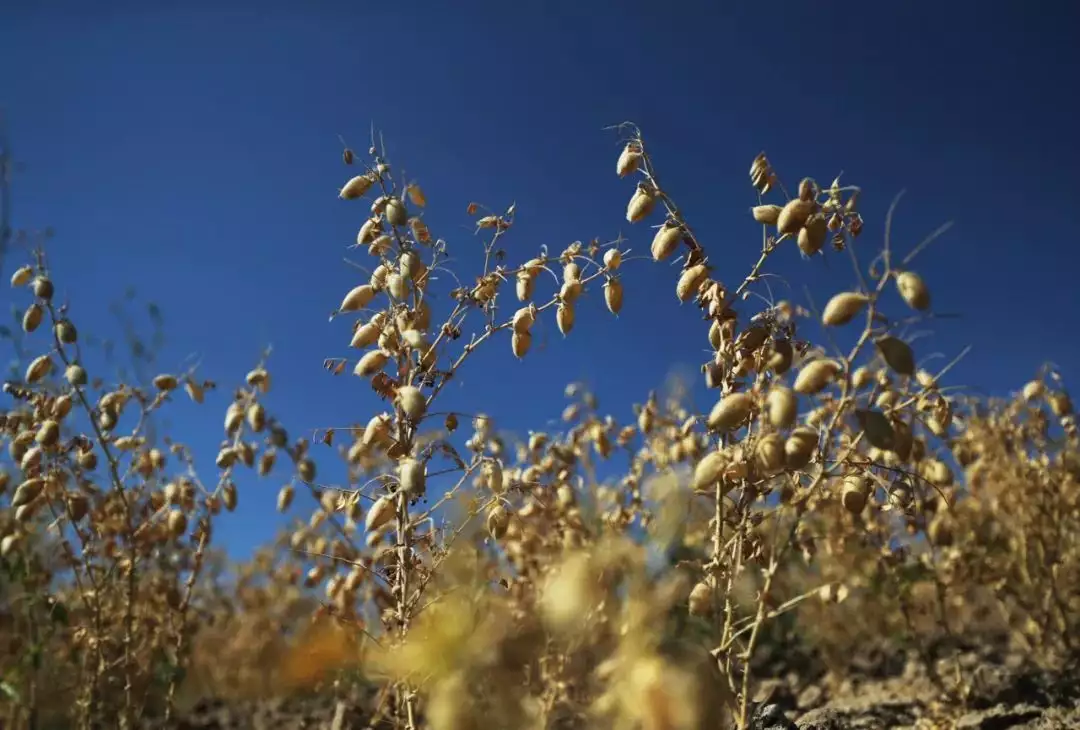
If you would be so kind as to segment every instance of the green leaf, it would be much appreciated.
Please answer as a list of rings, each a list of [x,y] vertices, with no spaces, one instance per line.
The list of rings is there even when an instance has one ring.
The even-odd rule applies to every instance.
[[[13,702],[18,703],[22,701],[19,693],[15,687],[6,681],[0,681],[0,694],[4,695]]]

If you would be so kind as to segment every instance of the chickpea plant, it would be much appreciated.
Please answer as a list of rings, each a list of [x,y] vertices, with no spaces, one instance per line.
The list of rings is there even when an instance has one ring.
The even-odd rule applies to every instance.
[[[363,702],[369,725],[457,730],[486,727],[707,728],[750,727],[761,654],[775,622],[785,616],[836,665],[862,640],[900,632],[917,644],[942,697],[964,702],[973,682],[957,661],[948,676],[939,671],[929,646],[973,632],[1008,636],[1044,662],[1070,655],[1080,612],[1080,462],[1073,406],[1056,370],[1048,366],[1010,402],[978,401],[943,382],[966,352],[932,372],[906,336],[909,325],[933,315],[931,291],[912,263],[940,231],[902,255],[892,243],[890,207],[881,252],[865,263],[857,250],[864,227],[857,186],[803,177],[789,190],[764,152],[751,160],[749,218],[761,229],[760,243],[747,247],[747,273],[731,272],[732,246],[719,265],[663,182],[640,130],[623,123],[615,172],[627,187],[626,223],[649,238],[649,254],[633,257],[624,240],[577,242],[512,263],[501,246],[514,231],[516,205],[497,211],[468,204],[484,260],[471,279],[451,271],[447,243],[429,231],[421,186],[398,176],[374,140],[366,158],[344,149],[348,176],[337,197],[362,211],[354,245],[371,259],[363,280],[342,294],[330,321],[349,320],[349,357],[327,357],[324,369],[366,382],[377,405],[348,426],[323,428],[294,441],[271,413],[269,360],[257,362],[226,406],[215,480],[201,480],[191,450],[171,439],[162,449],[146,437],[146,419],[181,395],[199,404],[215,387],[189,369],[157,375],[150,388],[90,379],[70,311],[57,306],[43,250],[11,280],[31,300],[21,324],[35,346],[2,424],[13,466],[0,480],[0,554],[11,575],[49,599],[26,622],[39,633],[49,606],[65,606],[58,646],[74,648],[74,720],[82,728],[115,714],[127,728],[144,716],[173,717],[184,694],[258,695],[314,686],[334,694],[338,728],[349,703]],[[649,394],[627,414],[608,414],[581,384],[568,385],[561,427],[517,438],[497,430],[497,415],[444,411],[437,399],[480,346],[509,347],[509,358],[529,358],[537,324],[546,319],[572,339],[579,309],[600,298],[612,317],[622,313],[624,266],[676,262],[671,307],[689,303],[701,312],[710,355],[699,372],[714,400],[699,412],[680,391]],[[279,512],[295,513],[297,489],[311,494],[314,507],[224,583],[211,563],[214,517],[239,508],[238,470],[269,478],[290,474],[275,496]],[[759,293],[771,259],[799,255],[849,257],[856,284],[829,296],[821,312]],[[31,724],[41,676],[22,673],[9,721]],[[346,484],[322,484],[313,454],[325,445],[347,464]]]

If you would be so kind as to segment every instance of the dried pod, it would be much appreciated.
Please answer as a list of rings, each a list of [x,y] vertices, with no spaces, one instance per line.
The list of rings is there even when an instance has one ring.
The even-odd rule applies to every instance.
[[[350,342],[350,347],[359,348],[365,348],[370,346],[377,342],[382,331],[380,327],[372,323],[368,323],[361,326],[356,329]]]
[[[35,436],[36,442],[46,449],[48,449],[56,445],[59,440],[60,434],[60,427],[57,421],[50,419],[46,419],[41,424]]]
[[[381,350],[374,350],[367,353],[359,360],[354,368],[354,374],[360,377],[371,377],[383,369],[389,360],[389,354]]]
[[[750,394],[740,392],[727,395],[714,406],[707,419],[707,425],[711,430],[727,432],[735,430],[743,424],[749,415],[753,404]]]
[[[64,344],[73,344],[77,342],[78,336],[77,330],[71,322],[65,319],[57,322],[54,329],[57,339]]]
[[[713,450],[698,462],[694,469],[691,481],[691,488],[695,490],[705,490],[720,481],[730,458],[725,453]]]
[[[791,389],[778,385],[771,389],[766,399],[767,410],[769,423],[776,428],[787,428],[794,424],[797,414],[797,399]]]
[[[396,399],[397,404],[402,410],[406,417],[415,422],[422,418],[426,411],[426,401],[421,391],[418,387],[410,385],[406,385],[398,388]]]
[[[711,614],[713,609],[713,596],[714,592],[707,582],[702,582],[696,583],[690,592],[688,599],[688,609],[690,614],[697,617],[705,617]]]
[[[33,360],[28,366],[25,373],[25,381],[29,384],[34,384],[46,376],[53,368],[53,362],[49,355],[41,355]]]
[[[178,386],[179,382],[177,378],[170,374],[160,374],[153,379],[153,384],[158,390],[165,391],[170,391],[174,389]]]
[[[166,524],[169,532],[173,537],[181,537],[186,530],[188,525],[187,515],[184,512],[178,509],[174,509],[169,511]]]
[[[22,318],[22,327],[25,332],[30,333],[35,331],[42,321],[44,311],[40,304],[32,303],[27,309]]]
[[[369,174],[363,174],[351,178],[340,191],[339,198],[347,200],[352,200],[360,198],[368,192],[374,183],[373,177]]]
[[[626,144],[621,152],[617,161],[617,173],[618,177],[623,178],[637,170],[642,156],[636,143],[631,142]]]
[[[279,493],[277,499],[277,510],[280,512],[285,512],[291,504],[293,500],[295,492],[292,486],[286,485],[279,490]]]
[[[797,239],[797,244],[802,253],[808,256],[815,254],[821,250],[828,236],[827,219],[820,213],[811,216],[799,231]]]
[[[561,285],[559,296],[562,301],[571,304],[577,300],[582,292],[583,286],[579,280],[575,279],[569,279]]]
[[[765,225],[777,225],[780,214],[783,209],[781,206],[773,204],[756,206],[751,209],[754,220],[759,223]]]
[[[820,393],[832,382],[840,370],[840,364],[830,359],[818,359],[806,364],[799,373],[793,385],[793,390],[797,393],[805,395],[812,395]]]
[[[808,464],[818,444],[819,434],[814,428],[804,426],[795,429],[786,440],[784,445],[786,466],[799,470]]]
[[[388,222],[395,226],[403,226],[407,224],[408,220],[408,213],[405,205],[399,198],[389,198],[383,211]]]
[[[1063,418],[1071,414],[1073,410],[1073,405],[1071,399],[1067,393],[1061,392],[1055,392],[1046,396],[1046,400],[1055,416],[1059,418]]]
[[[682,273],[677,284],[676,291],[677,298],[682,302],[685,302],[693,297],[697,292],[699,288],[708,276],[708,271],[705,264],[698,264],[685,269]]]
[[[795,235],[802,229],[813,212],[815,207],[813,201],[806,201],[796,198],[787,203],[778,214],[776,224],[778,232],[784,235]]]
[[[621,266],[622,260],[622,254],[618,249],[610,248],[604,253],[603,260],[604,265],[608,270],[613,271],[617,270]]]
[[[85,386],[88,381],[88,375],[82,366],[74,363],[65,368],[65,378],[69,384],[75,387]]]
[[[527,301],[532,297],[535,284],[534,277],[524,272],[520,272],[516,277],[516,294],[519,301]]]
[[[514,356],[520,359],[526,355],[531,346],[532,340],[532,335],[529,331],[520,332],[514,331],[512,335],[511,343]]]
[[[500,494],[504,491],[505,487],[504,471],[501,463],[497,459],[492,459],[484,462],[481,471],[484,480],[489,488],[496,494]]]
[[[394,501],[392,497],[384,495],[380,497],[374,502],[365,519],[365,528],[369,533],[377,530],[385,525],[389,524],[395,517],[396,510]]]
[[[856,475],[850,475],[844,478],[841,490],[840,501],[845,510],[853,514],[860,514],[865,508],[870,490],[866,479]]]
[[[30,478],[21,483],[16,489],[11,499],[11,506],[16,508],[30,503],[36,499],[43,491],[45,482],[40,478]]]
[[[779,433],[773,432],[765,435],[756,442],[754,453],[755,463],[760,471],[767,475],[775,473],[784,467],[786,458],[785,445],[785,440]]]
[[[899,374],[907,376],[914,376],[916,369],[914,354],[910,346],[895,336],[887,335],[876,339],[875,344],[886,363],[891,369]]]
[[[486,517],[486,523],[487,529],[492,538],[498,540],[504,536],[510,523],[509,515],[504,505],[500,504],[495,505],[488,510]]]
[[[338,312],[351,312],[360,310],[367,306],[372,300],[376,293],[374,288],[369,284],[363,284],[352,289],[343,299]]]
[[[776,375],[784,375],[791,367],[794,360],[794,348],[789,340],[775,340],[772,345],[771,352],[768,358],[767,363],[768,368]]]
[[[907,305],[913,309],[920,311],[929,309],[931,302],[929,290],[919,275],[910,271],[905,271],[896,276],[897,289]]]
[[[301,480],[309,483],[314,481],[316,477],[316,470],[315,463],[309,458],[302,458],[296,463],[297,473]]]
[[[423,462],[413,458],[404,458],[399,463],[398,475],[402,489],[411,497],[418,497],[424,494],[426,487],[426,468]]]
[[[50,300],[54,293],[54,286],[50,279],[43,276],[39,276],[32,282],[32,289],[35,296],[44,300]]]
[[[623,289],[621,281],[615,278],[610,278],[605,282],[604,289],[605,302],[609,311],[613,314],[617,315],[621,309],[623,300]]]
[[[356,240],[358,246],[367,246],[372,244],[382,232],[382,226],[381,219],[375,217],[367,219],[359,230],[357,235]]]
[[[669,218],[657,231],[650,246],[651,254],[654,260],[659,262],[668,258],[676,251],[684,236],[684,232],[680,224]]]
[[[866,295],[854,292],[844,292],[833,296],[827,304],[822,315],[822,323],[827,326],[841,326],[850,322],[864,307],[869,299]]]
[[[646,218],[654,210],[656,199],[656,193],[653,188],[643,183],[639,183],[635,191],[628,204],[626,212],[626,218],[629,223],[636,223]]]
[[[568,335],[574,326],[575,316],[573,305],[566,302],[560,302],[557,308],[556,315],[557,327],[564,336]]]
[[[19,287],[24,286],[29,283],[33,275],[33,271],[32,267],[27,265],[19,268],[13,273],[10,282],[12,287]]]

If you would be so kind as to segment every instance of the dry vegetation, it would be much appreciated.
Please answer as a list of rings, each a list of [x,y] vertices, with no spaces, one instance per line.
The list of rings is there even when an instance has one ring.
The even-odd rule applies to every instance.
[[[626,220],[651,238],[650,256],[627,257],[623,242],[574,244],[562,252],[510,263],[501,246],[513,232],[514,213],[468,208],[485,251],[483,271],[461,272],[451,296],[428,295],[434,272],[445,271],[446,245],[427,230],[420,187],[398,180],[374,145],[366,161],[347,148],[343,204],[371,209],[356,238],[374,270],[341,300],[333,327],[349,321],[354,360],[326,360],[325,369],[365,379],[383,404],[378,412],[356,414],[358,426],[296,437],[273,414],[270,361],[259,362],[230,397],[194,371],[159,374],[143,386],[85,371],[75,310],[57,304],[43,246],[10,279],[24,313],[25,374],[9,385],[1,425],[7,463],[0,481],[0,673],[5,727],[126,727],[170,721],[197,697],[249,698],[311,691],[339,698],[334,726],[344,727],[346,706],[361,705],[364,726],[460,730],[490,728],[594,728],[668,730],[749,726],[756,696],[772,677],[768,656],[799,651],[839,678],[859,653],[917,651],[944,707],[963,707],[980,678],[958,658],[967,646],[996,643],[1048,667],[1073,660],[1080,613],[1080,462],[1073,404],[1053,368],[1046,368],[1009,401],[972,400],[945,384],[958,360],[935,372],[923,369],[904,333],[934,310],[929,288],[911,266],[922,247],[897,252],[887,236],[873,260],[858,260],[859,187],[805,177],[788,189],[763,153],[750,164],[747,194],[762,240],[748,247],[746,277],[718,264],[666,190],[637,128],[624,124],[617,173],[627,190]],[[647,264],[666,261],[677,300],[701,309],[701,339],[714,353],[700,370],[715,399],[705,413],[653,394],[608,416],[580,386],[568,387],[563,429],[510,442],[496,428],[499,415],[440,411],[439,394],[479,346],[507,349],[505,357],[528,358],[535,323],[548,318],[571,339],[578,308],[602,305],[617,315],[623,300],[620,268]],[[276,507],[288,513],[299,490],[315,495],[317,507],[248,563],[228,566],[213,550],[215,517],[237,508],[236,473],[245,469],[281,485]],[[769,258],[798,253],[853,263],[858,289],[831,294],[820,313],[763,296]],[[150,417],[179,397],[224,410],[222,449],[196,458],[183,443],[146,432]],[[315,456],[336,453],[348,463],[348,484],[321,484]]]

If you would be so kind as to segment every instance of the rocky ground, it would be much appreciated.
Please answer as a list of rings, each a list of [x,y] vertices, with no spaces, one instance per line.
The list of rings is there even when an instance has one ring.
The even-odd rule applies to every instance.
[[[829,674],[809,672],[804,664],[797,670],[774,667],[773,679],[761,681],[755,704],[754,730],[865,730],[888,729],[933,730],[951,728],[959,730],[1080,729],[1080,671],[1040,671],[1011,656],[988,650],[973,650],[960,655],[960,669],[969,680],[967,701],[942,701],[922,662],[915,657],[868,657],[843,680],[834,680]],[[238,704],[206,700],[186,709],[170,730],[213,730],[229,728],[248,730],[310,729],[357,730],[370,726],[358,702],[337,702],[333,697],[306,697]],[[957,663],[943,660],[936,665],[941,676],[955,675]]]

